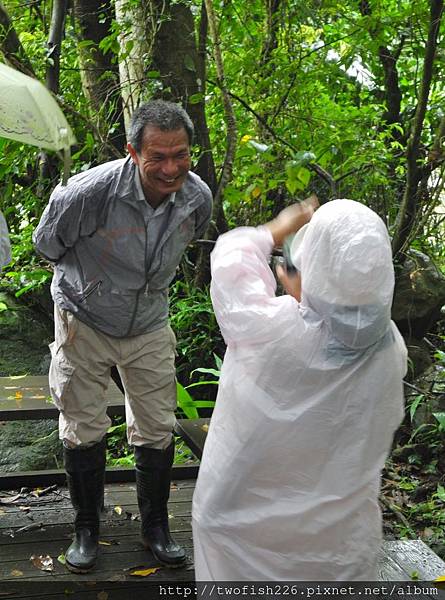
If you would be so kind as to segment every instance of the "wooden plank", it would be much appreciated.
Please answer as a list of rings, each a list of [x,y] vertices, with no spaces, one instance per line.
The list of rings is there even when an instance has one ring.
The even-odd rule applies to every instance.
[[[118,575],[132,580],[128,570],[140,567],[145,568],[162,567],[159,562],[150,551],[145,550],[141,543],[135,543],[117,551],[114,547],[101,545],[96,569],[82,578],[92,580],[107,580],[111,575]],[[46,547],[42,543],[39,555],[45,556],[49,555],[53,559],[54,571],[48,572],[38,569],[29,558],[34,555],[28,553],[22,559],[0,563],[0,580],[15,580],[13,571],[17,570],[24,574],[19,577],[27,578],[54,577],[63,580],[70,580],[74,576],[56,558],[66,550],[66,544],[56,547],[57,554],[49,554]],[[186,541],[185,549],[188,556],[188,566],[192,565],[193,553],[190,535]]]
[[[411,580],[411,574],[416,574],[419,580],[424,581],[432,581],[441,576],[445,576],[445,562],[439,557],[421,540],[404,540],[402,541],[389,541],[385,543],[385,550],[388,555],[408,573]]]
[[[20,581],[0,582],[0,598],[6,598],[10,600],[67,600],[71,598],[75,600],[99,600],[103,598],[107,600],[155,600],[159,598],[170,598],[174,600],[195,598],[193,580],[194,576],[193,572],[188,572],[183,576],[174,578],[174,573],[152,582],[147,578],[135,578],[131,581],[120,582],[116,580],[108,582],[104,581],[95,582],[83,580],[83,576],[78,576],[66,582],[52,580],[50,577],[34,581]],[[166,585],[174,586],[172,592],[166,594]],[[176,591],[181,588],[180,592]],[[7,596],[3,595],[8,592]]]
[[[64,509],[56,511],[49,511],[44,508],[36,509],[31,510],[28,517],[25,513],[18,514],[17,512],[7,512],[1,516],[0,523],[0,535],[6,530],[17,529],[27,526],[35,527],[40,526],[44,527],[48,525],[67,523],[73,523],[73,513],[72,509]],[[102,522],[119,526],[125,525],[125,521],[139,518],[139,513],[137,505],[132,505],[122,506],[122,514],[120,515],[116,512],[114,506],[108,506],[102,514]],[[168,506],[170,521],[173,523],[175,519],[185,522],[190,522],[191,518],[191,505],[186,503],[172,503]]]
[[[68,519],[69,522],[58,523],[54,524],[48,523],[41,528],[26,532],[18,533],[16,528],[5,528],[0,530],[0,549],[1,551],[0,562],[5,561],[8,554],[8,548],[17,545],[25,549],[28,544],[40,543],[63,542],[67,545],[71,539],[73,534],[73,521]],[[100,536],[102,540],[112,541],[126,539],[139,539],[140,531],[140,521],[127,521],[105,521],[101,522],[100,531]],[[171,533],[175,535],[191,535],[191,521],[190,517],[184,518],[177,518],[170,519],[169,525]]]
[[[393,559],[387,552],[386,543],[384,542],[383,546],[380,548],[378,556],[378,581],[407,581],[410,579],[408,573],[396,562]]]
[[[0,490],[8,490],[19,489],[23,487],[46,487],[55,484],[64,486],[66,483],[66,477],[64,469],[57,469],[53,470],[39,471],[0,473]],[[134,467],[109,467],[106,471],[106,483],[131,482],[135,481]],[[193,464],[190,465],[184,464],[173,465],[172,473],[174,479],[196,479],[198,473],[199,465]]]
[[[71,505],[69,493],[67,489],[62,487],[59,488],[55,487],[54,491],[51,491],[41,496],[34,495],[32,491],[22,494],[11,504],[7,503],[8,499],[18,496],[16,490],[7,494],[0,495],[0,509],[4,512],[11,513],[24,514],[24,508],[31,510],[43,508],[49,512],[64,509],[71,509]],[[125,506],[135,504],[137,495],[136,486],[129,484],[114,484],[113,486],[106,484],[104,492],[104,498],[105,506],[118,505]],[[169,504],[171,503],[180,504],[191,503],[194,491],[194,480],[186,481],[183,482],[179,481],[173,481],[170,488]],[[2,504],[2,499],[6,500],[5,504]]]
[[[0,377],[0,420],[24,420],[58,418],[59,413],[50,396],[48,376],[26,376],[13,377]],[[108,405],[107,412],[110,416],[125,416],[124,396],[111,379],[106,395]]]
[[[26,559],[33,555],[49,555],[54,558],[65,552],[71,542],[72,536],[72,527],[63,529],[64,535],[57,538],[54,530],[51,531],[51,540],[47,532],[46,539],[35,539],[25,542],[0,546],[2,553],[0,564],[13,563],[16,561]],[[100,536],[100,547],[108,553],[113,553],[117,555],[123,552],[141,551],[142,547],[139,528],[125,534],[119,532],[119,536],[106,534],[101,531]],[[176,531],[174,537],[179,543],[191,546],[192,533],[190,528],[188,531]]]
[[[201,459],[204,446],[210,421],[210,418],[201,418],[199,419],[178,419],[175,428],[175,433],[183,438],[187,445],[198,458]]]

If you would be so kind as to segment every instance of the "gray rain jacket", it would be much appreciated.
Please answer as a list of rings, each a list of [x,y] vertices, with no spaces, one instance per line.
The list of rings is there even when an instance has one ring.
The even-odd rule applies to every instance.
[[[189,173],[182,187],[176,194],[167,225],[151,257],[149,256],[147,227],[148,215],[146,203],[138,200],[135,191],[135,164],[128,158],[106,163],[70,178],[66,187],[56,186],[33,237],[37,251],[49,260],[56,263],[51,290],[54,301],[59,307],[69,310],[79,319],[93,328],[118,338],[142,334],[163,326],[168,319],[168,289],[185,249],[190,242],[203,234],[210,220],[212,201],[210,189],[196,174]]]

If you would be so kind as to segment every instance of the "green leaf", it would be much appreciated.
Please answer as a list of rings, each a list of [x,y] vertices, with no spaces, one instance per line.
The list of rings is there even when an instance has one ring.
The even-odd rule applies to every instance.
[[[193,387],[201,386],[211,384],[215,385],[219,385],[219,381],[216,381],[210,380],[208,381],[202,381],[193,383],[186,386],[185,389],[189,389]]]
[[[416,411],[419,405],[422,401],[424,399],[424,395],[420,394],[421,395],[416,396],[412,403],[411,404],[409,409],[410,417],[411,422],[412,422]]]
[[[436,494],[440,501],[445,502],[445,489],[442,485],[438,484]]]
[[[294,161],[292,162],[294,162],[296,166],[301,166],[309,163],[315,160],[315,154],[311,152],[307,151],[300,151],[295,154]]]
[[[194,405],[193,399],[184,387],[177,381],[177,402],[178,406],[184,413],[189,419],[195,419],[199,418],[199,414]]]
[[[0,312],[2,312],[8,310],[9,308],[4,302],[0,302]]]
[[[196,104],[203,101],[204,99],[204,95],[201,93],[197,93],[192,95],[188,98],[189,105],[190,104]]]
[[[311,172],[307,169],[304,167],[300,167],[297,174],[298,179],[303,183],[303,184],[305,188],[308,184],[311,178]]]
[[[220,375],[220,371],[212,368],[196,368],[198,369],[194,369],[190,374],[190,376],[197,372],[202,373],[206,373],[211,374],[217,377],[221,376]]]
[[[305,186],[299,180],[295,179],[288,179],[286,182],[286,186],[291,195],[294,195],[297,190],[303,190]]]
[[[254,140],[250,139],[247,143],[248,144],[252,147],[259,152],[263,153],[267,151],[269,148],[269,146],[265,144],[257,142]]]
[[[442,412],[438,413],[433,413],[433,415],[439,423],[439,430],[441,431],[445,431],[445,412]]]
[[[184,65],[189,71],[196,72],[196,68],[193,59],[190,55],[186,54],[184,58]]]
[[[214,353],[213,354],[217,368],[220,372],[222,365],[223,362],[221,358]]]

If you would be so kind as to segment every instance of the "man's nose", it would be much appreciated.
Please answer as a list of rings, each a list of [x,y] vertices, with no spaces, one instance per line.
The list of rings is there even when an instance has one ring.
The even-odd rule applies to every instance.
[[[162,171],[164,175],[176,175],[178,171],[178,165],[177,161],[173,158],[168,158],[163,161],[162,166]]]

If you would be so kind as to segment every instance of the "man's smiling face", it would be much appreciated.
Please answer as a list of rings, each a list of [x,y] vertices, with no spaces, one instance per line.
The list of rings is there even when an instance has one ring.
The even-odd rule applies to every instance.
[[[191,165],[189,139],[184,128],[168,131],[164,131],[154,126],[150,125],[145,127],[142,142],[141,150],[139,154],[129,142],[128,149],[133,161],[138,166],[142,187],[147,200],[152,206],[156,207],[170,194],[179,190],[183,184]]]

